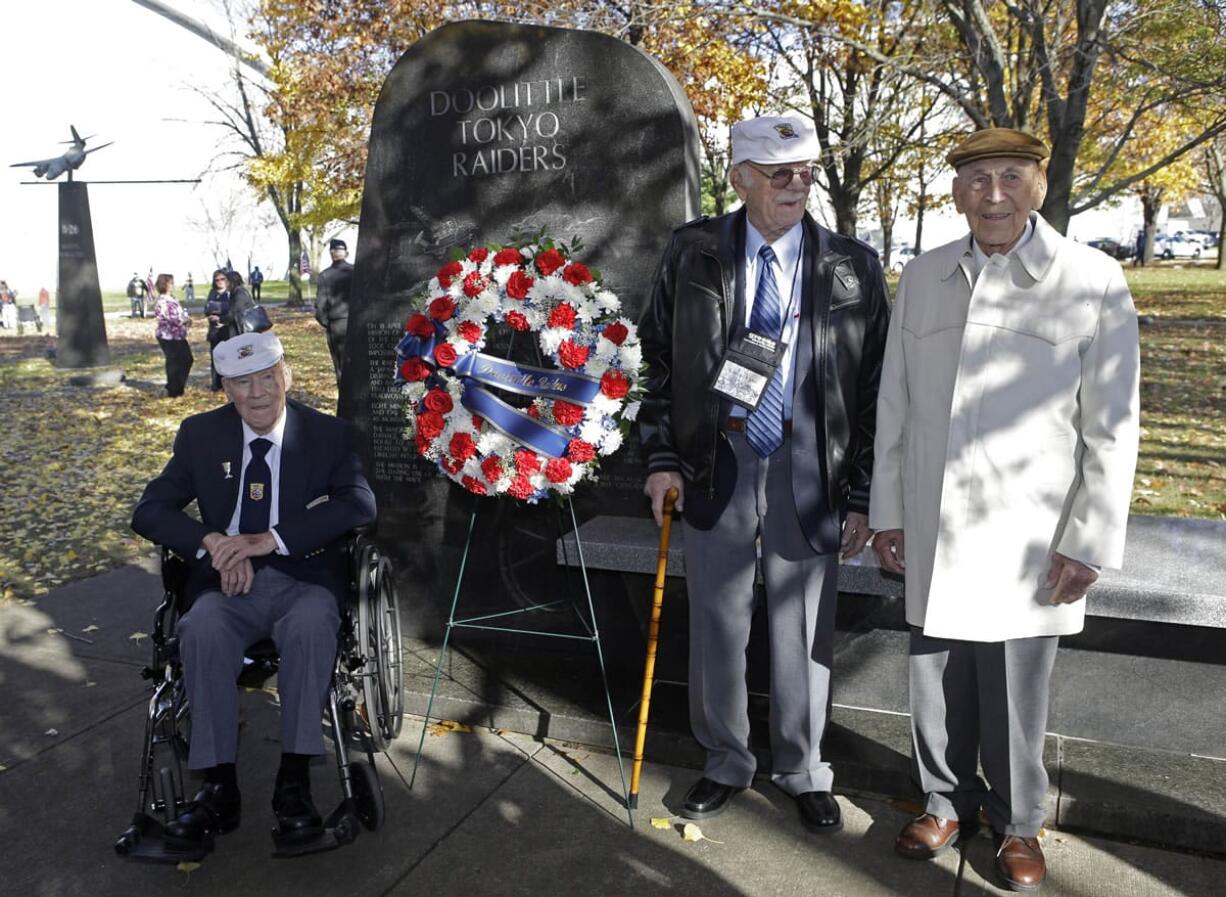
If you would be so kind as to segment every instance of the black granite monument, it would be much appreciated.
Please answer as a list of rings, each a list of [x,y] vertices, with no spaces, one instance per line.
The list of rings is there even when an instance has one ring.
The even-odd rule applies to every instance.
[[[627,43],[593,32],[485,22],[463,22],[438,28],[406,52],[388,76],[374,111],[339,409],[360,431],[360,451],[379,500],[379,537],[401,562],[407,630],[433,631],[446,611],[473,502],[481,502],[476,558],[470,557],[465,589],[525,603],[554,598],[563,586],[553,552],[559,524],[553,507],[522,508],[507,500],[475,499],[442,478],[402,440],[403,401],[392,382],[394,358],[413,291],[447,261],[451,248],[510,241],[542,232],[565,242],[582,237],[580,260],[601,270],[606,286],[620,296],[626,315],[637,320],[671,230],[697,214],[699,192],[697,130],[689,104],[675,80],[658,62]],[[581,519],[595,513],[648,514],[637,447],[632,441],[602,467],[601,483],[581,486],[573,500]]]
[[[87,187],[86,183],[70,181],[59,184],[59,251],[57,297],[57,338],[55,366],[66,368],[94,367],[109,364],[110,356],[106,334]]]

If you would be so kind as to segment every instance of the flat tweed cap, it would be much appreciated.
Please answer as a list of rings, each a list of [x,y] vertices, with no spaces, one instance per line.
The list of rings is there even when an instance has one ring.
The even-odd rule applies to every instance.
[[[1025,132],[1008,128],[991,128],[973,132],[946,156],[946,161],[955,169],[967,163],[980,159],[1005,156],[1027,158],[1040,164],[1050,156],[1050,150],[1041,140]]]
[[[216,346],[213,357],[215,368],[220,376],[228,378],[240,377],[262,371],[273,366],[283,358],[284,352],[282,344],[277,336],[268,331],[242,334],[223,341]]]
[[[747,160],[766,165],[813,160],[821,153],[813,124],[802,116],[762,116],[737,123],[731,127],[731,166]]]

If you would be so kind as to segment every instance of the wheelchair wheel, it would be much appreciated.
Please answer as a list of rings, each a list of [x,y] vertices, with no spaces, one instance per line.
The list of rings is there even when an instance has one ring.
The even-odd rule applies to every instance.
[[[353,761],[350,766],[354,796],[357,804],[357,814],[366,830],[377,831],[383,826],[385,819],[385,807],[384,796],[377,772],[369,763],[362,761]]]
[[[371,545],[363,547],[358,607],[358,648],[365,664],[362,677],[364,702],[375,750],[384,751],[400,732],[404,713],[403,670],[400,622],[390,562]]]

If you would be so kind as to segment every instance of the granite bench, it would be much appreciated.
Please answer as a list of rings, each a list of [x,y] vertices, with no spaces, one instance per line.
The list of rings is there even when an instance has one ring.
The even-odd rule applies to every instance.
[[[1219,628],[1226,628],[1226,521],[1140,516],[1130,517],[1126,557],[1123,571],[1105,571],[1091,592],[1087,610],[1088,615],[1118,619]],[[579,534],[584,562],[588,569],[655,575],[659,532],[651,519],[599,515],[580,526]],[[877,565],[875,553],[868,549],[857,558],[839,565],[839,591],[844,593],[892,597],[903,596],[902,578],[886,572]],[[670,576],[684,577],[683,527],[673,526],[667,571]],[[556,548],[558,564],[579,564],[573,532],[558,540]]]

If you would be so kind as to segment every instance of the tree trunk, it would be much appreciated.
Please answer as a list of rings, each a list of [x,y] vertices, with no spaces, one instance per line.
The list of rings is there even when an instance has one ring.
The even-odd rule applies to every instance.
[[[883,220],[881,223],[882,229],[882,241],[883,245],[882,262],[883,266],[888,272],[891,258],[892,246],[893,220],[887,221]]]
[[[1062,234],[1066,234],[1070,218],[1070,208],[1076,156],[1080,141],[1064,140],[1056,140],[1047,170],[1048,191],[1040,213],[1048,224]]]
[[[921,176],[919,183],[919,192],[916,204],[916,223],[913,247],[916,257],[922,252],[923,227],[927,201],[926,182]]]
[[[302,287],[300,265],[302,253],[302,239],[300,230],[287,228],[289,260],[288,294],[287,307],[301,307],[304,303]]]

